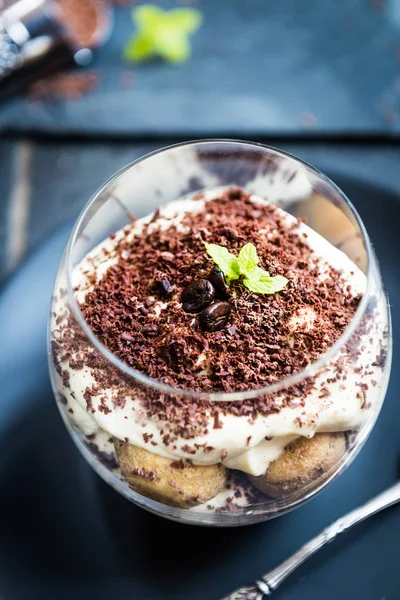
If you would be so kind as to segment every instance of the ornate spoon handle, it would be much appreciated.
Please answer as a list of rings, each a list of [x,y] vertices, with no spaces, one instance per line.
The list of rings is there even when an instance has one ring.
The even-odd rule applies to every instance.
[[[400,501],[400,481],[365,504],[340,518],[307,543],[291,556],[259,579],[254,587],[240,588],[224,600],[261,600],[263,596],[270,596],[275,589],[298,567],[323,546],[336,538],[339,534],[372,515]]]

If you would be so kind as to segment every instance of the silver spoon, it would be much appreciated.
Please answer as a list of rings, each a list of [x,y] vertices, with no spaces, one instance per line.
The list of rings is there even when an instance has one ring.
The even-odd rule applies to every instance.
[[[400,481],[394,485],[375,497],[365,504],[359,507],[340,518],[303,546],[290,557],[256,581],[254,587],[242,587],[223,599],[225,600],[262,600],[263,596],[270,596],[287,577],[298,567],[322,547],[336,538],[339,534],[376,513],[397,503],[400,501]]]

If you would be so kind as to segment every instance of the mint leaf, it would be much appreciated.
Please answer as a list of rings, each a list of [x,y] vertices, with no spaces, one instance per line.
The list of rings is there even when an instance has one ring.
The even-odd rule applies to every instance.
[[[194,33],[198,30],[202,23],[202,15],[200,11],[195,9],[187,8],[175,8],[169,12],[170,19],[172,19],[174,26],[189,35]]]
[[[175,31],[174,29],[167,29],[160,32],[157,41],[157,53],[166,60],[173,63],[185,62],[190,57],[190,43],[187,36],[179,31]]]
[[[247,243],[247,244],[243,246],[239,253],[237,260],[240,268],[240,272],[242,275],[246,275],[259,264],[259,260],[255,246],[251,243]]]
[[[227,248],[216,244],[212,244],[204,242],[205,247],[208,254],[223,272],[228,284],[233,280],[237,280],[241,277],[243,285],[251,292],[270,295],[283,290],[288,283],[288,279],[282,276],[277,276],[271,277],[268,271],[258,266],[259,260],[255,246],[251,243],[247,243],[240,251],[238,257],[229,252]]]
[[[198,10],[190,8],[176,8],[168,11],[152,4],[146,4],[136,7],[132,12],[133,20],[136,26],[136,31],[124,48],[123,55],[126,60],[134,62],[140,62],[155,57],[160,57],[170,62],[178,63],[187,60],[190,55],[190,43],[189,38],[200,26],[202,22],[202,13]]]
[[[226,247],[221,246],[216,244],[212,244],[204,242],[205,247],[208,254],[222,271],[227,279],[227,284],[231,280],[239,279],[240,274],[240,270],[236,256],[229,252]]]
[[[282,291],[288,283],[288,279],[279,275],[272,277],[265,270],[258,268],[250,272],[243,282],[243,283],[248,290],[255,293],[270,295]]]
[[[162,20],[165,13],[163,9],[158,6],[151,4],[144,4],[135,8],[131,11],[132,17],[137,26],[142,29],[156,27],[158,23]]]
[[[262,268],[257,266],[247,275],[250,277],[256,279],[261,279],[266,278],[270,279],[271,277],[268,271]]]
[[[139,33],[130,39],[126,45],[124,49],[123,55],[126,60],[133,62],[139,62],[145,60],[153,55],[153,43],[152,39],[148,36],[142,33]]]

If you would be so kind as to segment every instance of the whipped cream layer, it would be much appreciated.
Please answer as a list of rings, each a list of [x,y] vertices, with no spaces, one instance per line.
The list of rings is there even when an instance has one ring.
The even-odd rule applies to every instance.
[[[383,293],[374,290],[376,303],[367,332],[359,337],[357,357],[351,356],[343,349],[316,375],[314,386],[304,397],[285,406],[285,389],[276,395],[275,402],[282,405],[281,411],[266,415],[258,414],[255,418],[221,413],[219,428],[214,428],[211,414],[207,433],[188,439],[182,437],[170,444],[165,441],[165,422],[148,415],[139,399],[132,395],[127,395],[125,404],[116,406],[112,399],[118,391],[118,384],[111,384],[99,393],[91,396],[89,411],[85,391],[89,388],[97,388],[92,368],[84,364],[78,369],[70,369],[67,360],[59,366],[70,374],[67,383],[59,373],[55,374],[57,387],[69,420],[86,436],[103,432],[170,459],[191,459],[194,464],[203,465],[221,462],[229,468],[256,475],[264,473],[271,461],[277,459],[285,446],[299,436],[311,437],[317,432],[334,432],[351,430],[359,427],[371,412],[379,410],[384,385],[382,368],[377,359],[386,343],[384,333],[387,329],[387,313]],[[119,258],[115,249],[119,240],[124,236],[127,241],[141,235],[144,226],[150,223],[149,228],[185,228],[181,222],[185,214],[206,211],[208,201],[217,198],[221,191],[217,189],[206,193],[201,200],[187,197],[161,208],[159,218],[150,224],[153,214],[138,221],[126,231],[119,231],[112,239],[108,238],[91,251],[74,270],[73,282],[78,302],[83,302],[96,283]],[[343,253],[314,231],[284,211],[278,208],[285,222],[305,241],[314,252],[320,280],[325,280],[330,266],[340,271],[351,294],[356,296],[365,292],[366,278],[363,272]],[[69,322],[64,300],[56,295],[53,305],[52,324],[52,336],[56,342],[61,340],[60,331]],[[312,330],[315,316],[311,308],[291,316],[290,325],[295,336],[297,328]],[[207,370],[207,350],[199,352],[199,361]],[[156,307],[158,318],[163,319],[164,302],[158,301]],[[253,195],[250,199],[257,204],[265,201]],[[344,370],[342,379],[335,378],[339,368]],[[265,231],[265,235],[272,235],[271,231]]]

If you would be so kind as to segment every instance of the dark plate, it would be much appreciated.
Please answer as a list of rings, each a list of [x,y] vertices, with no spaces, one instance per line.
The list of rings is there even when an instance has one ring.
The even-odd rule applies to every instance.
[[[48,305],[57,263],[70,228],[63,228],[31,258],[9,284],[0,299],[0,390],[0,597],[5,600],[104,599],[148,599],[217,600],[238,586],[249,583],[283,559],[334,519],[365,501],[394,482],[398,474],[400,405],[397,398],[400,387],[396,344],[399,339],[400,251],[400,198],[388,191],[335,175],[334,180],[346,191],[361,213],[375,245],[392,305],[395,344],[394,365],[387,398],[378,423],[364,449],[350,468],[318,497],[288,515],[261,525],[229,530],[206,529],[176,524],[146,513],[120,497],[94,474],[76,450],[63,425],[52,397],[47,371],[45,342]],[[305,564],[275,595],[283,600],[355,600],[386,600],[399,598],[400,508],[394,507],[356,527]]]

